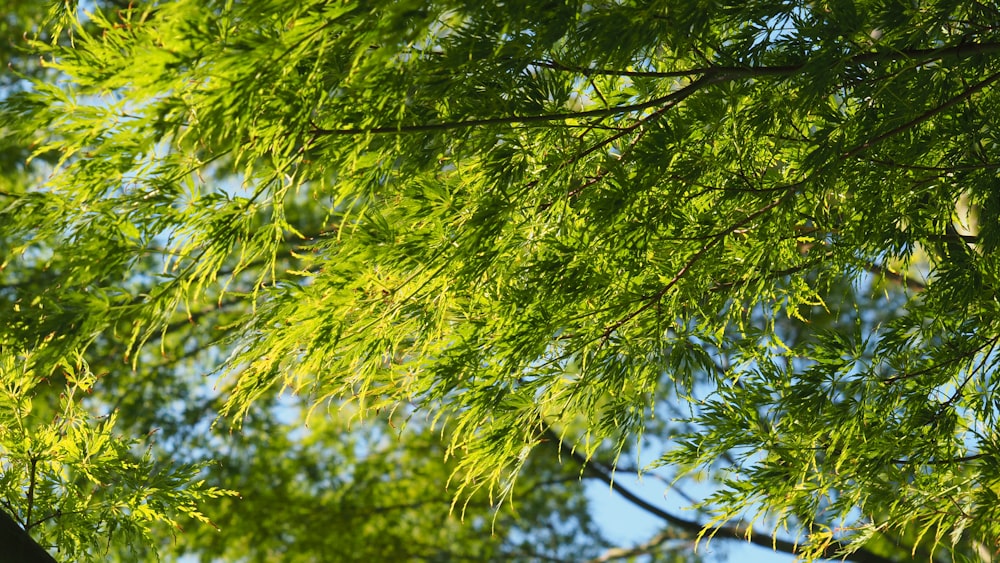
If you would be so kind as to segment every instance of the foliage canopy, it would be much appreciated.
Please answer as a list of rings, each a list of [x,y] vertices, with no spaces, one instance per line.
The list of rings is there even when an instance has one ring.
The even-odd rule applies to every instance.
[[[461,537],[463,554],[480,559],[595,554],[603,548],[578,489],[567,486],[585,467],[599,477],[614,460],[639,461],[639,445],[662,453],[649,467],[680,484],[707,477],[715,486],[696,510],[709,532],[791,530],[780,548],[809,558],[835,555],[880,562],[910,555],[980,557],[1000,548],[1000,396],[998,392],[1000,135],[993,118],[1000,110],[1000,9],[991,3],[952,0],[748,1],[731,5],[687,0],[562,2],[179,0],[171,2],[67,2],[41,14],[33,2],[16,2],[5,29],[26,28],[2,87],[0,176],[0,487],[8,514],[67,559],[121,557],[146,549],[265,561],[293,543],[302,561],[330,551],[326,520],[300,512],[295,528],[278,531],[286,517],[240,523],[234,488],[259,515],[281,504],[335,506],[341,519],[368,506],[368,529],[340,552],[375,558],[371,537],[409,557],[448,559],[440,538]],[[407,495],[444,509],[441,522],[381,521],[378,498],[399,509]],[[175,545],[155,532],[183,515],[206,521],[212,505],[227,505],[211,517],[236,536],[186,530]],[[666,514],[666,539],[692,538],[692,524]],[[490,508],[527,490],[520,518]],[[446,516],[452,498],[467,523]],[[508,542],[483,538],[493,526]],[[576,532],[542,523],[574,522]],[[423,479],[408,479],[428,459]]]

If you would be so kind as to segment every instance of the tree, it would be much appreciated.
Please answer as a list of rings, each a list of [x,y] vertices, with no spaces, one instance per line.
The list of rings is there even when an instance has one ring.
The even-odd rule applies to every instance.
[[[699,535],[749,538],[799,555],[883,562],[910,556],[984,558],[999,548],[997,413],[998,275],[997,98],[1000,10],[988,3],[956,1],[650,2],[190,1],[57,6],[43,19],[25,6],[21,22],[35,22],[14,65],[20,81],[0,105],[5,142],[31,156],[5,159],[0,196],[0,303],[4,393],[3,487],[8,515],[46,547],[57,545],[66,558],[133,557],[143,549],[258,560],[395,556],[427,559],[597,556],[609,546],[595,530],[577,482],[580,474],[611,482],[613,466],[642,468],[641,449],[659,451],[649,467],[679,485],[706,478],[714,485],[691,519],[660,513],[668,528],[632,555],[684,549]],[[162,535],[182,514],[228,526]],[[323,534],[336,527],[323,514],[350,522],[350,534]],[[509,500],[524,511],[493,510]]]

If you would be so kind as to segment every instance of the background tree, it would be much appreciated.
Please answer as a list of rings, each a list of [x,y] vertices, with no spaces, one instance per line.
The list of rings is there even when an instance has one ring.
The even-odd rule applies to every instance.
[[[746,2],[724,7],[689,2],[273,2],[64,5],[53,11],[14,68],[31,87],[10,90],[1,111],[8,142],[32,150],[27,166],[11,158],[0,209],[4,376],[12,422],[40,412],[25,428],[48,433],[46,496],[37,494],[36,451],[20,433],[4,441],[6,509],[44,545],[57,544],[74,557],[136,556],[135,535],[154,534],[150,523],[235,488],[246,501],[226,500],[229,533],[186,532],[149,548],[237,558],[395,556],[432,559],[597,556],[607,545],[593,529],[576,476],[609,480],[613,463],[641,465],[640,445],[663,454],[654,465],[669,480],[709,477],[716,486],[690,521],[662,512],[667,531],[648,542],[647,553],[686,545],[703,525],[723,536],[745,535],[796,554],[887,561],[919,552],[928,557],[983,557],[997,549],[996,344],[997,149],[995,128],[999,10],[979,2]],[[154,504],[143,499],[149,478],[93,477],[78,444],[111,443],[111,419],[133,437],[161,428],[151,452],[184,465],[166,472],[126,440],[96,466],[103,471],[161,477]],[[66,423],[68,408],[109,413],[109,422]],[[353,523],[343,536],[321,537],[314,526],[331,527],[319,514]],[[108,537],[103,553],[67,534]],[[511,498],[527,510],[492,514],[491,507]],[[451,498],[467,525],[447,516]],[[450,554],[443,540],[464,538]]]

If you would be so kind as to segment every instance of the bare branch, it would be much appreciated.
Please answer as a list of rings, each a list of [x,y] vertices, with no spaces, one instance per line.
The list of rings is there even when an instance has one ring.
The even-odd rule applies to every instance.
[[[619,559],[624,559],[631,558],[651,553],[657,549],[664,543],[673,539],[677,539],[672,532],[668,529],[657,534],[645,542],[637,546],[629,548],[622,548],[618,547],[609,549],[605,553],[598,557],[590,560],[586,563],[605,563]]]

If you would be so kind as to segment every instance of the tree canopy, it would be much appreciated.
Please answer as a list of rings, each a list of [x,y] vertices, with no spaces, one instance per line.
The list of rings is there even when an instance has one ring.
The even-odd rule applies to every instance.
[[[1,24],[8,70],[0,82],[0,536],[67,561],[187,555],[245,561],[688,558],[695,540],[741,536],[805,558],[985,560],[1000,549],[999,221],[1000,8],[990,2],[939,0],[692,1],[214,0],[61,2],[48,7],[18,0]],[[579,478],[614,482],[614,467],[661,476],[695,506],[684,518],[629,498],[664,520],[664,531],[635,549],[615,549],[601,536]]]

